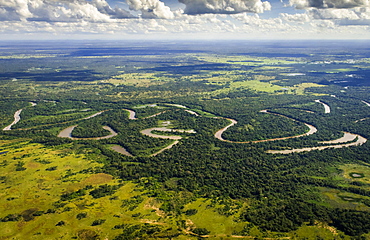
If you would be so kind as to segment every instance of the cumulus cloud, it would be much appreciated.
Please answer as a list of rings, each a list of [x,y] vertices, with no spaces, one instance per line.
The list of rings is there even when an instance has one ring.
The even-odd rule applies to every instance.
[[[30,12],[29,8],[28,1],[24,0],[0,0],[0,19],[5,19],[9,18],[9,20],[23,20],[29,17],[31,17],[34,15]],[[35,1],[35,6],[36,4],[40,1]]]
[[[370,4],[369,0],[290,0],[290,6],[294,6],[298,9],[315,8],[319,9],[334,8],[339,8],[337,9],[344,8],[350,8],[366,6],[370,6]]]
[[[353,9],[310,9],[307,13],[313,18],[311,19],[320,20],[331,20],[335,21],[338,25],[344,26],[359,25],[370,25],[370,8],[355,8]]]
[[[305,14],[293,14],[281,13],[280,15],[283,20],[289,22],[310,23],[312,26],[322,28],[333,28],[333,26],[351,26],[370,25],[370,8],[364,8],[342,9],[316,9],[312,8],[307,10]]]
[[[93,0],[92,3],[98,10],[100,12],[104,14],[108,15],[112,18],[122,19],[125,18],[133,18],[134,16],[129,12],[123,9],[116,7],[113,10],[111,7],[105,0]]]
[[[119,8],[112,9],[105,0],[94,0],[90,1],[80,0],[70,1],[64,0],[60,1],[50,0],[0,0],[0,20],[8,20],[12,21],[16,20],[27,21],[39,21],[62,22],[84,21],[95,22],[109,22],[113,19],[126,18],[130,18],[134,16],[127,11]]]
[[[311,6],[324,6],[327,2],[316,5],[308,0],[291,0],[307,11],[294,14],[282,13],[277,17],[260,17],[258,13],[271,9],[271,5],[265,0],[178,0],[185,4],[184,9],[172,10],[164,4],[165,0],[127,0],[127,9],[122,9],[109,4],[110,0],[0,0],[0,31],[2,37],[19,34],[19,36],[31,36],[35,39],[39,39],[43,35],[68,36],[94,34],[94,37],[110,37],[118,39],[140,36],[146,38],[151,35],[160,38],[166,38],[171,36],[175,38],[231,38],[280,38],[285,39],[286,37],[307,38],[332,36],[360,38],[369,38],[370,12],[370,7],[362,7],[344,8],[337,4],[335,8]]]
[[[308,14],[314,19],[343,19],[356,20],[360,19],[360,16],[354,11],[350,9],[312,9],[308,11]]]
[[[170,8],[167,6],[162,2],[158,0],[127,0],[127,4],[129,5],[130,9],[130,10],[141,11],[141,17],[144,18],[155,18],[170,19],[174,18],[174,15]]]
[[[232,17],[235,19],[242,22],[244,24],[242,28],[248,26],[246,27],[251,27],[255,29],[258,29],[258,31],[274,31],[278,29],[279,29],[279,31],[285,30],[292,26],[290,26],[284,23],[281,18],[276,18],[264,19],[260,18],[258,14],[250,15],[249,15],[245,13],[241,14],[238,14]]]
[[[267,10],[271,10],[271,5],[268,1],[263,2],[260,0],[179,0],[179,2],[183,3],[186,7],[184,11],[187,14],[191,15],[211,13],[216,14],[233,14],[245,12],[262,13]]]
[[[290,22],[307,22],[311,20],[311,17],[307,14],[306,13],[300,14],[293,14],[281,13],[280,15],[283,20]]]
[[[338,23],[338,25],[343,26],[357,26],[355,25],[361,26],[363,25],[370,26],[370,19],[359,19],[357,20],[340,20]]]

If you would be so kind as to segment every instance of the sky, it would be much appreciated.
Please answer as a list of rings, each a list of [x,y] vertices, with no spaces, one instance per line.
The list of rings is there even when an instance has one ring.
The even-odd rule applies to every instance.
[[[0,0],[0,40],[47,40],[51,39],[92,40],[153,40],[247,40],[314,39],[370,39],[370,0]]]

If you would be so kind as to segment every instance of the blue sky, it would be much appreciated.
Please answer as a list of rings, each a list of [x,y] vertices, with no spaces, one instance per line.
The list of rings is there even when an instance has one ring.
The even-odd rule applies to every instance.
[[[21,39],[112,39],[116,40],[133,39],[243,39],[250,40],[267,39],[370,39],[370,0],[222,0],[0,0],[0,32],[2,40]]]

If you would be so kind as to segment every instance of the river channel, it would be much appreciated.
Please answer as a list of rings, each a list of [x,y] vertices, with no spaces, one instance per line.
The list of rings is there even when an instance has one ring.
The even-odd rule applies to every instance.
[[[112,134],[105,136],[101,137],[87,138],[80,138],[72,137],[72,133],[75,127],[79,126],[77,125],[73,125],[75,126],[71,126],[64,129],[58,134],[58,137],[63,138],[68,138],[72,140],[98,140],[110,138],[115,136],[119,134],[118,133],[114,131],[111,127],[107,126],[103,126],[103,129],[107,130]]]
[[[234,141],[227,140],[223,138],[222,139],[222,134],[230,127],[238,123],[235,119],[225,118],[224,119],[231,121],[231,123],[225,127],[216,132],[214,136],[218,139],[225,142],[236,143],[256,143],[272,141],[284,140],[292,138],[297,138],[310,135],[315,133],[317,132],[317,128],[309,124],[305,123],[304,123],[309,129],[309,131],[303,134],[285,137],[268,139],[261,140],[247,141],[240,141],[242,142]],[[259,112],[271,114],[287,118],[292,120],[294,121],[298,121],[296,120],[288,117],[284,115],[270,112],[267,110],[262,110]]]
[[[279,154],[287,154],[308,151],[318,150],[322,150],[330,148],[340,148],[352,146],[356,146],[364,144],[367,140],[367,139],[357,134],[350,133],[345,131],[344,134],[341,138],[329,141],[323,141],[317,143],[324,144],[336,144],[334,145],[320,146],[314,147],[310,147],[297,149],[281,150],[267,150],[266,153]],[[238,123],[236,120],[228,118],[223,118],[230,121],[231,123],[225,127],[216,132],[214,136],[218,139],[225,142],[236,143],[257,143],[262,142],[275,141],[301,137],[306,136],[313,134],[317,132],[317,128],[309,124],[303,122],[309,129],[309,131],[303,134],[299,135],[292,136],[280,138],[275,138],[262,140],[250,141],[239,142],[235,141],[226,140],[222,138],[222,134],[230,127]],[[297,120],[288,117],[281,114],[273,113],[266,110],[261,110],[260,112],[272,114],[288,118],[292,120],[297,121]],[[330,109],[328,105],[328,110],[325,106],[325,113],[330,113]],[[353,142],[356,139],[357,137],[357,141]],[[344,144],[337,144],[342,143]]]
[[[315,100],[315,102],[322,104],[324,107],[324,113],[330,113],[331,111],[330,106],[325,103],[324,103],[319,100]]]
[[[7,131],[11,130],[11,127],[19,122],[21,118],[20,115],[23,109],[20,109],[16,111],[14,115],[14,121],[9,125],[4,128],[3,127],[3,131]],[[31,106],[36,106],[37,104],[33,102],[30,102]]]
[[[345,147],[356,146],[364,144],[367,140],[367,139],[359,135],[354,134],[352,135],[357,135],[355,136],[359,139],[355,142],[353,142],[345,144],[332,145],[324,146],[310,147],[297,149],[285,150],[268,150],[267,153],[278,154],[286,154],[303,152],[305,151],[322,150],[330,148],[341,148]]]

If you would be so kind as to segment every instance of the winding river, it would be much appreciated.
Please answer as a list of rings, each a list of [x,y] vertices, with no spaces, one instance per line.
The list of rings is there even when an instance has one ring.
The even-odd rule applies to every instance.
[[[201,116],[199,114],[194,111],[190,110],[184,110],[187,112],[196,116]]]
[[[344,132],[343,138],[342,136],[341,138],[329,141],[322,141],[318,143],[325,144],[333,144],[344,143],[352,141],[356,139],[356,137],[359,137],[359,135],[350,133],[348,132]]]
[[[149,156],[155,156],[161,153],[166,150],[171,148],[178,143],[180,142],[177,140],[175,141],[171,144],[155,153],[154,153]]]
[[[174,129],[172,129],[164,127],[157,127],[153,128],[150,128],[142,130],[141,133],[150,137],[166,139],[178,140],[183,138],[181,136],[173,135],[165,135],[153,134],[152,131],[171,132],[190,133],[197,133],[193,130]]]
[[[190,133],[197,133],[193,130],[173,129],[168,128],[164,127],[157,127],[155,128],[150,128],[142,130],[141,133],[150,137],[157,138],[166,139],[177,140],[173,142],[173,143],[166,147],[151,155],[149,156],[155,156],[164,151],[171,148],[178,143],[179,143],[179,140],[183,138],[181,136],[173,135],[161,135],[152,133],[152,131],[171,132]]]
[[[247,141],[240,141],[242,142],[234,141],[227,140],[223,138],[222,139],[222,134],[230,127],[238,123],[235,119],[225,118],[224,119],[231,121],[231,123],[225,127],[216,132],[214,136],[218,139],[225,142],[236,143],[256,143],[272,141],[284,140],[292,138],[297,138],[310,135],[315,133],[317,132],[317,128],[309,124],[305,123],[304,123],[309,129],[309,131],[303,134],[285,137],[268,139],[261,140]],[[288,117],[284,115],[270,112],[267,110],[262,110],[259,112],[267,113],[283,117],[290,119],[294,121],[298,121],[296,120]]]
[[[315,102],[322,104],[324,107],[325,114],[326,113],[330,113],[331,111],[330,106],[325,103],[324,103],[319,100],[315,100]]]
[[[122,109],[129,112],[129,119],[132,120],[137,120],[140,118],[136,118],[136,112],[132,110],[128,109]],[[153,115],[142,118],[140,119],[146,119],[155,117],[166,112],[168,112],[166,111],[168,110],[164,111],[154,114]]]
[[[343,137],[335,140],[318,142],[320,144],[330,144],[325,146],[310,147],[306,148],[283,150],[268,150],[267,153],[278,154],[287,154],[291,153],[325,149],[330,148],[339,148],[362,145],[367,141],[367,139],[359,135],[351,133],[345,132]],[[232,143],[256,143],[283,140],[311,135],[317,132],[317,128],[307,123],[301,122],[310,129],[305,133],[303,134],[285,137],[250,141],[232,141],[224,139],[221,135],[229,128],[238,123],[235,119],[220,117],[214,117],[216,118],[230,120],[230,124],[219,130],[213,136],[221,141]],[[172,129],[164,127],[155,127],[142,130],[141,133],[150,137],[175,140],[172,144],[151,155],[154,156],[176,145],[182,137],[175,135],[163,135],[152,133],[152,131],[173,132],[180,132],[195,133],[195,130]],[[109,130],[112,134],[103,137],[93,138],[75,138],[71,137],[71,133],[77,125],[64,129],[57,137],[67,137],[74,140],[96,140],[109,138],[117,135],[117,133],[105,125],[105,129]],[[127,156],[133,156],[128,151],[119,145],[112,147],[112,149]],[[270,112],[267,110],[261,110],[260,112],[271,114],[290,119],[294,121],[299,121],[297,120],[281,114]],[[129,120],[137,120],[135,111],[127,109],[123,109],[129,112]],[[330,113],[330,107],[319,100],[314,101],[324,105],[325,109],[325,113]],[[167,111],[165,111],[143,118],[143,119],[157,116]],[[186,111],[196,116],[200,116],[195,112],[187,109]],[[172,106],[178,106],[176,107],[186,108],[185,106],[172,104]],[[94,117],[102,112],[94,114]],[[356,139],[357,137],[357,141],[353,142]]]
[[[303,152],[305,151],[322,150],[330,148],[341,148],[345,147],[356,146],[364,144],[367,140],[367,139],[359,135],[353,134],[359,139],[355,142],[353,142],[345,144],[332,145],[324,146],[310,147],[297,149],[285,150],[268,150],[267,153],[278,154],[286,154]]]
[[[20,119],[20,115],[23,109],[19,109],[19,110],[15,112],[14,116],[14,120],[11,124],[7,126],[2,130],[7,131],[11,130],[11,127],[19,122],[21,118]]]
[[[11,127],[19,122],[21,118],[20,115],[23,109],[20,109],[16,111],[14,115],[14,121],[9,125],[4,128],[3,127],[3,131],[7,131],[11,130]],[[31,106],[36,106],[37,104],[33,102],[30,102]]]
[[[280,154],[287,154],[291,153],[325,149],[330,148],[339,148],[362,145],[367,141],[367,139],[357,134],[346,132],[344,134],[341,138],[329,141],[322,141],[317,143],[322,144],[327,144],[329,145],[296,149],[282,150],[268,150],[267,153]],[[220,117],[216,117],[214,118],[225,119],[231,123],[219,130],[213,136],[221,141],[232,143],[256,143],[282,140],[307,136],[317,132],[317,128],[307,123],[301,122],[310,129],[305,133],[303,134],[285,137],[251,141],[232,141],[224,139],[222,135],[228,128],[238,123],[235,119]],[[145,129],[140,132],[148,137],[176,140],[166,147],[155,153],[149,156],[154,156],[176,145],[183,137],[176,135],[163,135],[152,133],[152,131],[168,132],[197,133],[193,130],[173,129],[164,126],[162,127],[157,127]],[[82,138],[72,137],[72,132],[77,125],[73,125],[62,130],[58,135],[58,137],[67,138],[74,140],[97,140],[111,138],[118,135],[111,127],[107,126],[102,127],[110,132],[110,134],[102,137]],[[9,125],[3,129],[4,131],[11,130],[11,127],[20,121],[20,115],[23,109],[20,109],[14,113],[14,121]],[[110,148],[124,155],[132,157],[134,156],[120,145],[115,145]],[[200,116],[199,114],[189,109],[185,106],[176,104],[165,104],[168,105],[180,108],[187,112],[196,116]],[[290,119],[294,121],[302,122],[281,114],[271,112],[267,110],[261,110],[260,112],[271,114]],[[123,109],[129,112],[129,120],[137,120],[135,111],[127,109]],[[92,118],[99,115],[108,110],[104,110],[84,118],[82,120]],[[319,100],[314,101],[323,104],[326,113],[330,113],[330,107]],[[155,117],[168,111],[166,110],[140,119],[145,119]],[[37,103],[30,102],[33,107]],[[369,106],[370,104],[364,101],[361,101]]]
[[[267,150],[266,153],[279,154],[287,154],[308,151],[318,150],[322,150],[330,148],[340,148],[353,146],[357,146],[366,143],[367,139],[357,134],[350,133],[345,131],[344,134],[341,138],[329,141],[322,141],[317,143],[324,144],[336,144],[334,145],[320,146],[314,147],[310,147],[297,149],[281,150]],[[218,139],[225,142],[236,143],[257,143],[262,142],[283,140],[292,138],[296,138],[306,136],[313,134],[317,132],[317,128],[309,124],[303,122],[308,128],[309,126],[309,131],[303,134],[288,137],[268,139],[263,140],[249,141],[240,142],[234,141],[226,140],[222,138],[222,134],[230,127],[238,123],[236,120],[228,118],[223,118],[230,121],[231,123],[225,127],[216,132],[214,136]],[[297,121],[297,120],[288,117],[281,114],[273,113],[266,110],[259,111],[262,112],[272,114],[279,116],[288,118]],[[357,137],[357,141],[353,142],[356,139]],[[344,144],[338,144],[342,142]],[[329,110],[330,113],[330,107]]]
[[[363,103],[370,107],[370,103],[366,102],[367,101],[362,100]]]
[[[73,125],[75,126],[71,126],[64,129],[58,134],[58,137],[63,138],[68,138],[72,140],[99,140],[104,139],[111,138],[118,135],[118,133],[114,131],[111,127],[107,126],[103,126],[103,129],[107,130],[112,134],[106,135],[108,136],[90,138],[82,138],[72,137],[72,131],[75,130],[73,129],[79,125]]]
[[[86,120],[97,116],[101,114],[106,111],[107,111],[109,110],[104,110],[99,112],[84,118],[82,119],[85,120]]]
[[[172,129],[165,127],[157,127],[153,128],[150,128],[142,130],[141,133],[150,137],[157,138],[176,140],[174,142],[150,156],[154,156],[157,155],[165,150],[169,149],[175,145],[180,142],[178,140],[182,139],[182,136],[172,135],[161,135],[152,133],[152,131],[170,132],[191,133],[197,133],[193,130]],[[72,137],[72,133],[75,127],[79,125],[73,125],[62,130],[57,136],[63,138],[68,138],[72,140],[98,140],[110,138],[119,134],[108,126],[103,126],[103,128],[111,132],[111,134],[106,136],[101,137],[87,138],[82,138]],[[123,147],[119,145],[115,145],[110,148],[117,152],[127,156],[133,157],[134,156],[130,153]],[[137,120],[135,111],[127,109],[123,109],[129,112],[129,120]],[[105,111],[101,111],[83,119],[89,119],[99,115]],[[144,118],[142,119],[151,118],[159,115],[167,111],[164,111]]]

